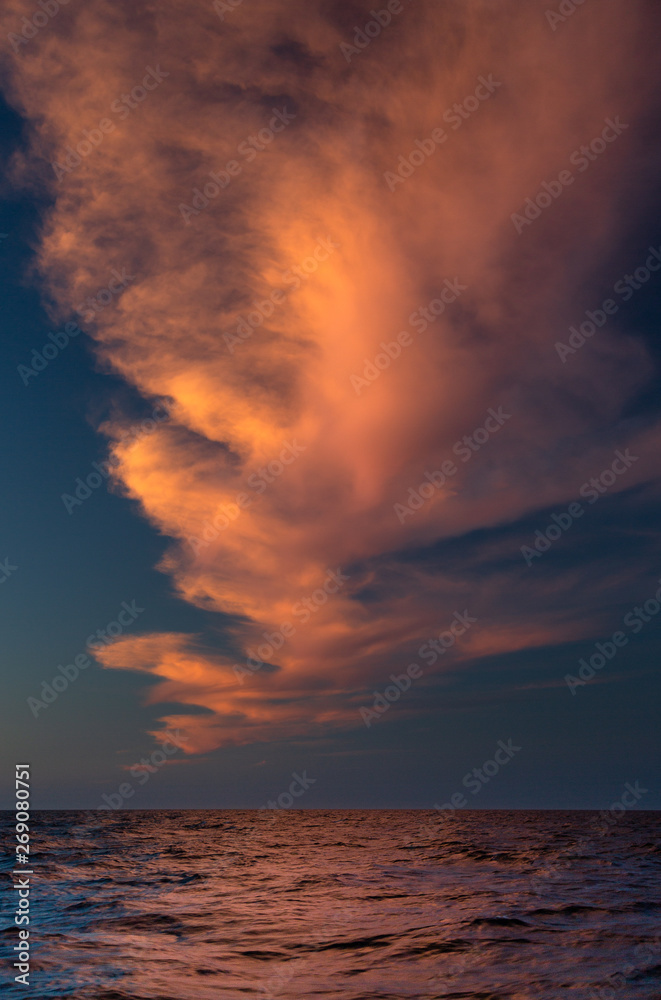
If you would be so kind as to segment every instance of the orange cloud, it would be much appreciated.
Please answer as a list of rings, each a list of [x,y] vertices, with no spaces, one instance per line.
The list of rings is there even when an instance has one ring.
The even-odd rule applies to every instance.
[[[14,162],[15,178],[47,187],[54,200],[45,220],[37,262],[55,313],[63,316],[108,285],[114,268],[126,268],[133,279],[88,327],[101,361],[147,397],[169,399],[171,418],[148,435],[122,442],[119,416],[103,425],[118,463],[115,480],[154,526],[173,541],[162,563],[184,601],[235,617],[227,635],[238,654],[216,656],[181,634],[127,638],[102,652],[105,667],[149,671],[160,678],[149,699],[204,707],[205,713],[166,717],[165,724],[187,729],[196,750],[350,724],[354,695],[480,595],[450,576],[398,565],[395,553],[514,520],[540,507],[574,500],[576,487],[613,452],[595,433],[648,378],[652,366],[643,348],[604,329],[569,378],[552,349],[560,331],[586,308],[580,292],[624,225],[618,204],[623,162],[638,163],[635,117],[655,84],[636,69],[645,23],[623,0],[611,4],[607,18],[587,9],[555,36],[538,4],[417,4],[348,65],[339,47],[353,36],[351,5],[307,0],[249,0],[221,22],[212,9],[174,0],[164,5],[94,0],[64,8],[28,45],[8,54],[7,93],[30,123],[31,151]],[[511,216],[570,164],[572,152],[599,135],[612,115],[631,126],[557,198],[534,224],[518,233]],[[467,645],[477,656],[560,640],[557,630],[496,620],[494,596],[485,593],[483,623]],[[401,522],[394,508],[447,459],[456,469],[417,513]],[[241,684],[232,668],[287,623],[295,630],[267,658],[271,666]],[[482,449],[463,462],[454,447],[501,405],[510,416]],[[621,489],[647,479],[658,434],[630,430],[618,437],[645,457]],[[5,36],[31,10],[26,0],[7,0],[1,20]],[[386,177],[420,148],[412,175],[394,186]],[[327,596],[305,619],[297,607],[319,590]],[[349,576],[333,595],[322,590],[329,571]],[[161,78],[155,90],[139,89],[149,69]],[[440,127],[447,137],[429,153],[429,138]],[[209,186],[212,174],[229,178],[220,192]],[[384,564],[391,567],[391,589],[381,587]],[[95,144],[85,137],[97,128],[104,138]]]

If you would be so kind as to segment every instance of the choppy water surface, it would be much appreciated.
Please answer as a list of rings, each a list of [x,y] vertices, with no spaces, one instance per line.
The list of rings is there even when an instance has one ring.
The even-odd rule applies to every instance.
[[[34,870],[31,933],[36,945],[30,988],[10,985],[5,965],[3,995],[90,1000],[168,1000],[340,998],[346,1000],[377,998],[544,998],[661,998],[661,904],[658,900],[661,813],[623,815],[606,833],[595,827],[595,813],[463,812],[442,823],[436,813],[416,811],[247,811],[35,813],[33,819]],[[8,914],[2,922],[5,945],[16,943]],[[4,813],[2,823],[6,831],[12,815]]]

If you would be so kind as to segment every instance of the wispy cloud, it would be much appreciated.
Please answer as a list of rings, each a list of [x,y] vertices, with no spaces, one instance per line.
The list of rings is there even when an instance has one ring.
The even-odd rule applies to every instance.
[[[161,634],[120,640],[101,654],[107,667],[142,670],[162,677],[150,699],[206,707],[207,713],[168,715],[164,722],[191,736],[187,748],[201,753],[225,743],[292,735],[355,721],[354,697],[439,629],[473,586],[469,578],[422,568],[402,554],[416,547],[513,521],[540,507],[571,501],[589,473],[605,468],[614,443],[641,455],[625,488],[655,476],[659,431],[618,424],[624,403],[649,377],[652,363],[640,344],[607,328],[564,369],[553,348],[573,317],[592,305],[583,290],[625,224],[617,201],[623,187],[622,156],[638,163],[636,121],[657,82],[638,56],[645,35],[642,8],[614,0],[606,18],[596,6],[551,33],[541,5],[516,3],[414,4],[350,65],[339,50],[356,21],[352,5],[312,0],[250,0],[222,21],[209,3],[192,9],[185,0],[135,5],[129,0],[91,0],[67,7],[18,54],[8,46],[7,90],[31,127],[31,154],[16,157],[14,178],[50,186],[55,200],[45,220],[37,261],[57,317],[64,319],[119,266],[136,276],[87,326],[101,360],[149,399],[167,399],[170,418],[147,436],[121,441],[122,419],[106,423],[117,481],[171,544],[161,566],[185,601],[231,617],[230,640],[240,650],[290,618],[296,601],[323,585],[328,567],[343,566],[351,581],[275,654],[272,667],[241,687],[231,671],[235,656],[204,651],[191,636]],[[404,524],[393,515],[393,505],[499,404],[517,417]],[[616,114],[631,125],[627,134],[519,235],[510,220],[531,193],[565,167],[568,153],[589,141]],[[523,608],[498,621],[501,602],[484,584],[479,628],[466,647],[481,655],[564,640],[555,623],[527,621]],[[58,182],[48,171],[152,65],[167,67],[168,80]],[[411,315],[457,277],[468,289],[361,394],[349,379],[409,325]],[[292,438],[306,450],[239,518],[198,551],[186,542],[241,492],[246,475],[272,462]],[[382,180],[393,164],[441,126],[446,110],[465,105],[479,78],[491,76],[502,84],[457,131],[392,192]],[[284,298],[231,354],[224,338],[258,302],[266,302],[328,233],[340,248]],[[296,116],[235,173],[228,170],[242,143],[266,129],[281,106]],[[179,207],[217,171],[231,172],[231,181],[184,225]],[[5,37],[30,10],[26,0],[7,0],[0,20]]]

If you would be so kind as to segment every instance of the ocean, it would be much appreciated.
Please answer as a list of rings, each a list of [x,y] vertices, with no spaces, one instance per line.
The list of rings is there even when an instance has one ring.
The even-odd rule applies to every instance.
[[[3,966],[2,996],[9,998],[100,1000],[308,1000],[430,1000],[436,998],[571,1000],[659,1000],[661,996],[661,940],[659,888],[661,812],[632,812],[607,819],[595,812],[461,811],[448,818],[437,812],[412,810],[223,810],[205,811],[36,812],[31,817],[30,986],[15,984],[10,964]],[[18,941],[13,900],[3,907],[2,936],[7,954]],[[6,842],[13,843],[13,813],[1,814]],[[11,888],[13,855],[2,859]]]

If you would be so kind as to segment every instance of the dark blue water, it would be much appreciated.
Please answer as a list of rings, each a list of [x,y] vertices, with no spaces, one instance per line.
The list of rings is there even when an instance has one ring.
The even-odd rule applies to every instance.
[[[33,814],[33,870],[30,931],[34,954],[29,988],[14,985],[8,964],[3,971],[3,997],[168,1000],[340,998],[344,1000],[439,998],[579,1000],[586,998],[661,998],[660,813],[631,813],[604,827],[593,812],[460,812],[445,821],[437,813],[417,811],[269,811],[53,812]],[[6,892],[1,935],[8,950],[17,940],[13,924],[14,894]],[[13,841],[12,814],[3,813],[3,833]]]

